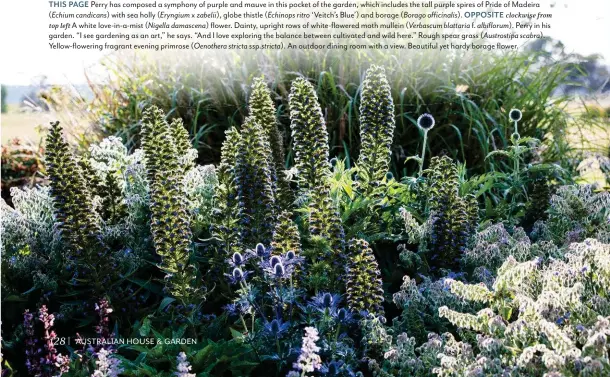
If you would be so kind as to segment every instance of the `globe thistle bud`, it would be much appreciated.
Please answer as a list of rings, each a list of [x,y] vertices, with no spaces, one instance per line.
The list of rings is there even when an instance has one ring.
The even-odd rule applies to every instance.
[[[520,121],[522,118],[522,112],[518,109],[511,109],[509,113],[509,117],[511,121],[516,122]]]
[[[425,132],[426,132],[432,129],[435,125],[435,121],[434,117],[430,114],[426,113],[423,113],[417,120],[417,126]]]

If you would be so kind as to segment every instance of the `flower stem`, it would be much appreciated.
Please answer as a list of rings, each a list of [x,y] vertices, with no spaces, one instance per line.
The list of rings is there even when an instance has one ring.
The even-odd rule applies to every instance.
[[[426,149],[427,141],[427,135],[428,131],[426,130],[424,130],[424,137],[420,163],[419,176],[421,176],[423,172],[424,161]]]

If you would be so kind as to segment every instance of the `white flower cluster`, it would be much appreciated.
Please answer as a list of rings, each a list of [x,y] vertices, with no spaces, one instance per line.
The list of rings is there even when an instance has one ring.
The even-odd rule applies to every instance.
[[[118,377],[123,371],[120,365],[120,360],[113,356],[111,352],[104,348],[97,352],[96,367],[91,377]]]
[[[309,373],[320,369],[321,365],[321,359],[318,353],[321,349],[315,344],[319,339],[318,330],[313,327],[305,327],[305,335],[302,340],[302,345],[301,352],[296,363],[292,366],[296,369],[302,371],[302,373]]]
[[[50,188],[47,186],[31,188],[11,188],[11,193],[14,209],[9,206],[5,201],[1,199],[0,206],[1,213],[0,220],[0,228],[2,236],[2,253],[4,257],[27,244],[47,252],[58,242],[59,238],[54,226],[53,202],[50,193]]]
[[[567,245],[574,242],[581,242],[587,238],[595,238],[603,242],[610,242],[610,192],[606,191],[597,192],[594,186],[588,185],[571,185],[558,188],[556,194],[551,197],[549,211],[549,220],[545,223],[537,223],[535,231],[541,239],[551,240],[558,244]]]
[[[434,370],[438,376],[461,375],[533,375],[556,376],[602,376],[610,374],[610,303],[607,298],[610,291],[610,245],[589,238],[583,242],[570,244],[563,259],[552,259],[544,266],[539,259],[520,263],[510,256],[500,269],[492,290],[488,290],[481,285],[470,285],[452,281],[450,291],[463,299],[489,303],[489,307],[474,314],[458,312],[443,306],[438,313],[459,328],[472,330],[478,333],[477,344],[478,354],[463,359],[457,358],[453,352],[439,354],[440,367]]]
[[[218,180],[214,165],[206,165],[204,166],[198,165],[187,171],[183,180],[188,202],[189,210],[194,216],[194,220],[193,225],[201,227],[209,227],[212,221],[212,216],[214,205],[214,195],[215,189],[218,184]]]
[[[470,267],[475,267],[479,269],[484,268],[490,271],[494,271],[501,266],[508,256],[512,255],[517,261],[524,261],[532,258],[531,243],[530,239],[522,228],[517,228],[510,234],[503,224],[499,223],[490,226],[476,233],[474,239],[473,246],[465,251],[462,257],[463,264]]]

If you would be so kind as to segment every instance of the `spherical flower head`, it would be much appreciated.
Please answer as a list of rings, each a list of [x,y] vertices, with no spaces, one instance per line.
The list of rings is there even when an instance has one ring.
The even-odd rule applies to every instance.
[[[333,298],[331,294],[329,293],[324,293],[322,302],[323,302],[324,307],[329,308],[332,306],[333,302]]]
[[[509,113],[509,117],[511,121],[517,122],[521,120],[522,118],[522,112],[518,109],[511,109]]]
[[[237,252],[235,252],[232,257],[232,258],[234,265],[238,266],[244,263],[244,259],[241,253]]]
[[[286,253],[285,259],[289,261],[295,258],[296,255],[294,251],[291,250]]]
[[[276,278],[280,278],[284,277],[285,273],[285,269],[282,263],[278,262],[274,267],[274,274]]]
[[[435,125],[435,120],[433,116],[427,113],[423,113],[417,120],[417,123],[418,127],[424,131],[428,131],[434,127]]]
[[[265,246],[261,243],[258,243],[256,246],[255,250],[257,255],[260,257],[265,257],[267,252]]]
[[[274,256],[270,259],[270,263],[271,267],[275,267],[278,263],[281,263],[281,258],[277,256]]]
[[[351,321],[352,317],[352,315],[347,309],[343,308],[336,312],[336,320],[342,323],[348,323]]]

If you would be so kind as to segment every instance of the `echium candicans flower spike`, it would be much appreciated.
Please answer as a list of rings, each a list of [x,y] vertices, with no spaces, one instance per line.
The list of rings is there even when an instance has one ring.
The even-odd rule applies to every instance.
[[[103,275],[107,275],[107,262],[111,259],[105,257],[108,251],[107,246],[102,243],[100,234],[101,230],[93,207],[92,196],[87,185],[89,177],[85,177],[62,134],[62,129],[58,122],[54,122],[51,126],[47,139],[47,146],[46,163],[55,210],[55,214],[62,239],[66,244],[70,253],[80,265],[77,269],[81,276],[90,279],[96,289],[102,289],[104,281]]]
[[[185,127],[181,118],[174,118],[170,124],[171,135],[172,135],[176,148],[178,155],[182,155],[186,154],[188,150],[192,148],[189,134]]]
[[[262,76],[254,79],[249,101],[249,112],[251,117],[261,126],[265,133],[269,143],[271,151],[271,158],[270,169],[276,188],[276,195],[279,207],[283,209],[287,209],[291,207],[295,199],[289,182],[285,173],[285,155],[284,150],[283,137],[278,127],[278,123],[276,119],[276,110],[269,90]]]
[[[151,229],[156,252],[162,257],[160,269],[166,273],[166,289],[170,294],[184,302],[188,302],[194,298],[195,288],[195,268],[190,262],[192,236],[190,226],[190,220],[186,210],[186,197],[181,185],[183,172],[179,167],[179,158],[176,146],[169,126],[162,111],[154,106],[144,112],[142,131],[142,142],[150,189]]]
[[[335,270],[342,272],[343,268],[335,264],[341,264],[339,256],[343,255],[344,245],[344,232],[340,216],[335,204],[330,196],[330,185],[328,180],[330,173],[328,134],[316,93],[312,85],[303,78],[297,78],[292,85],[289,101],[291,125],[295,154],[295,166],[298,172],[299,195],[306,200],[309,208],[309,231],[312,236],[316,236],[328,241],[333,254],[320,256],[322,260],[335,265]]]
[[[274,220],[276,215],[275,211],[276,205],[271,174],[269,167],[270,152],[269,145],[259,124],[252,118],[248,118],[242,126],[240,142],[237,149],[235,171],[237,193],[240,241],[244,247],[253,247],[257,242],[270,243],[275,224]]]
[[[429,203],[429,209],[431,218],[430,235],[427,245],[427,251],[434,266],[445,268],[454,267],[465,250],[478,225],[478,206],[475,198],[470,196],[465,198],[459,197],[459,187],[457,167],[449,157],[432,157],[430,168],[427,170]]]
[[[298,172],[298,177],[299,194],[306,197],[313,191],[317,190],[324,185],[330,173],[328,137],[326,126],[316,92],[311,84],[300,76],[293,82],[289,99],[291,126],[295,155],[295,166]]]
[[[218,184],[215,189],[214,200],[216,204],[214,216],[215,221],[212,226],[211,232],[220,242],[222,251],[224,255],[229,256],[241,250],[239,243],[239,235],[237,211],[237,190],[235,178],[235,169],[237,152],[241,137],[239,133],[234,127],[225,132],[225,140],[222,145],[221,150],[221,159],[217,170]]]
[[[181,118],[174,118],[170,124],[170,130],[178,156],[185,172],[194,167],[194,160],[188,159],[187,155],[189,151],[192,147],[189,134],[185,127]]]
[[[383,67],[372,65],[366,72],[365,79],[362,86],[360,112],[360,129],[361,147],[358,162],[358,177],[366,183],[373,184],[382,181],[389,169],[391,158],[391,148],[395,126],[394,106],[390,87]]]
[[[296,224],[292,221],[290,212],[284,210],[278,217],[278,222],[274,230],[271,245],[273,255],[285,255],[290,251],[291,251],[298,256],[301,250],[300,235]]]
[[[383,293],[382,282],[378,265],[372,250],[367,242],[361,239],[353,239],[348,243],[349,259],[347,269],[346,294],[349,308],[355,312],[365,311],[373,315],[383,317],[384,315],[384,310],[382,305],[384,300]]]

